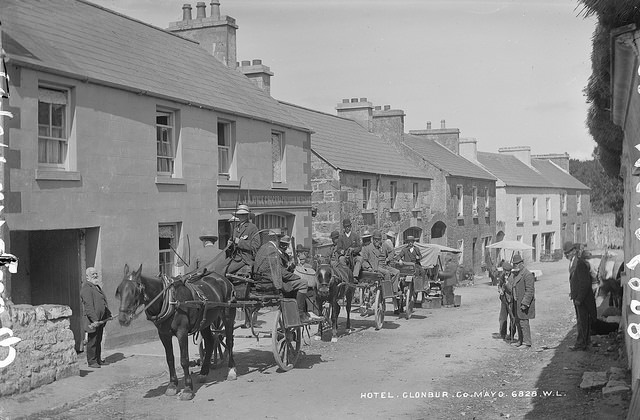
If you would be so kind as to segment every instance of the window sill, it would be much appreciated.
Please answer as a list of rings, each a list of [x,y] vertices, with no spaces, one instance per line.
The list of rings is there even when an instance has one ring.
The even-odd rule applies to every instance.
[[[228,187],[239,188],[240,186],[240,181],[227,179],[226,178],[218,178],[217,182],[217,186],[222,187]]]
[[[458,215],[457,218],[457,220],[464,220],[464,215]]]
[[[58,170],[43,169],[37,168],[35,175],[36,180],[47,180],[70,181],[81,181],[81,175],[79,172]]]
[[[538,226],[540,222],[538,220],[534,220],[533,222],[533,226]]]
[[[361,213],[364,214],[372,214],[376,213],[376,210],[374,209],[363,209]]]
[[[186,185],[186,180],[182,178],[173,178],[166,176],[161,176],[157,175],[155,179],[155,183],[158,184],[179,185]]]
[[[552,224],[553,223],[552,220],[547,220],[546,223],[548,225]]]
[[[271,185],[271,189],[277,189],[282,190],[289,189],[288,185],[287,183],[279,182],[272,182]]]
[[[524,222],[520,221],[517,221],[516,224],[517,227],[522,227],[524,226]]]
[[[568,212],[567,211],[563,211],[562,214],[563,216],[567,216],[568,214]]]

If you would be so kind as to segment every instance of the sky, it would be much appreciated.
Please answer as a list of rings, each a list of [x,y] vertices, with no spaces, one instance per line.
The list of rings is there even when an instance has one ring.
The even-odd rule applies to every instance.
[[[596,19],[581,17],[578,0],[512,0],[508,1],[456,0],[220,0],[220,13],[237,19],[237,61],[259,59],[275,73],[271,80],[271,95],[276,99],[336,115],[336,105],[346,98],[366,98],[376,106],[387,106],[405,111],[405,131],[425,129],[429,120],[436,129],[445,119],[447,128],[459,128],[461,138],[476,138],[479,151],[496,152],[500,147],[531,146],[531,154],[568,153],[575,159],[590,159],[595,145],[586,127],[587,105],[583,90],[591,73],[591,41]],[[182,5],[191,0],[90,0],[100,5],[161,28],[182,19]],[[191,1],[194,18],[196,1]],[[207,17],[211,9],[207,0]]]

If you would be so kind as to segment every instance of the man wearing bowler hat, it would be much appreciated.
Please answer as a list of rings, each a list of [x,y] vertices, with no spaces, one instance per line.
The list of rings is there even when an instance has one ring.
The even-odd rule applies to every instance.
[[[535,278],[531,272],[525,268],[523,258],[517,253],[512,259],[513,286],[514,312],[516,328],[520,340],[511,344],[516,347],[526,348],[530,348],[532,344],[529,320],[535,318]]]
[[[239,220],[237,225],[232,232],[232,236],[228,242],[228,253],[229,261],[226,268],[225,273],[230,274],[249,273],[253,265],[255,256],[260,246],[260,237],[256,225],[249,221],[250,210],[247,205],[241,203],[236,210],[235,215]]]
[[[202,241],[203,247],[199,249],[196,255],[196,264],[195,268],[200,271],[204,269],[206,265],[212,262],[217,254],[220,252],[215,245],[218,239],[218,236],[209,231],[206,231],[198,238]],[[206,268],[209,270],[212,268],[208,267]]]
[[[349,218],[343,220],[343,232],[338,239],[337,247],[337,251],[341,256],[351,255],[353,259],[352,261],[353,265],[353,274],[354,278],[357,278],[360,272],[362,261],[362,257],[359,255],[362,248],[362,244],[360,236],[356,233],[352,231],[352,224]]]
[[[390,230],[386,233],[386,237],[385,242],[386,243],[392,248],[395,248],[396,233],[394,231]]]
[[[422,256],[420,250],[415,245],[415,238],[409,234],[406,239],[407,244],[401,249],[400,253],[398,258],[403,262],[408,263],[413,263],[415,267],[416,274],[422,277],[424,274],[424,270],[421,266],[421,260]]]
[[[590,343],[590,332],[592,320],[597,319],[596,304],[592,289],[592,281],[588,263],[584,260],[579,244],[567,241],[563,247],[565,257],[570,260],[569,269],[570,297],[573,301],[577,320],[577,336],[575,344],[568,348],[573,351],[580,350],[588,350]]]

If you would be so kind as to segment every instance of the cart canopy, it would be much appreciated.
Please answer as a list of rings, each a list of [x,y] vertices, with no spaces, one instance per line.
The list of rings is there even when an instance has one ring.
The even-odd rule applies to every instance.
[[[422,256],[421,262],[421,266],[425,268],[430,268],[436,266],[438,262],[439,255],[443,252],[447,252],[456,254],[460,254],[461,250],[449,247],[442,245],[429,243],[425,244],[416,242],[413,244],[419,249]],[[404,244],[395,248],[395,252],[396,258],[402,249],[408,245]]]

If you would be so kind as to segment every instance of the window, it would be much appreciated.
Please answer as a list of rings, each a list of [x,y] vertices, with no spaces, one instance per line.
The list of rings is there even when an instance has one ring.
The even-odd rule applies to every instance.
[[[581,192],[577,191],[576,194],[576,198],[577,212],[580,213],[582,212],[581,199]]]
[[[369,199],[371,191],[371,180],[369,179],[363,179],[362,197],[363,201],[363,209],[368,209],[369,205]]]
[[[176,151],[175,144],[175,114],[171,112],[157,110],[156,113],[157,157],[157,173],[171,176],[174,175],[175,165],[175,155]]]
[[[271,145],[272,167],[272,182],[280,183],[285,181],[284,166],[284,152],[283,133],[277,132],[272,132],[271,137]]]
[[[523,242],[523,236],[521,235],[517,235],[516,238],[517,241],[519,242]]]
[[[562,212],[565,213],[567,212],[567,194],[566,192],[562,192],[561,197],[561,204]]]
[[[456,189],[457,201],[457,213],[458,217],[462,217],[463,215],[463,187],[459,184]]]
[[[159,273],[168,275],[169,276],[174,275],[173,271],[175,254],[171,248],[177,249],[178,245],[177,243],[178,233],[178,224],[161,224],[158,226],[159,232]]]
[[[484,197],[485,201],[484,205],[485,207],[485,211],[489,210],[490,206],[490,202],[489,191],[488,187],[485,187],[484,190]]]
[[[520,197],[516,197],[516,220],[517,222],[521,222],[522,220],[522,198]]]
[[[473,187],[472,190],[472,215],[474,216],[478,216],[478,192],[477,187]]]
[[[66,169],[67,165],[68,143],[67,113],[68,105],[68,91],[49,89],[51,88],[38,88],[38,165],[48,167]]]
[[[227,122],[218,122],[217,126],[218,144],[218,169],[219,175],[230,178],[231,168],[233,160],[234,145],[232,128],[232,124]]]
[[[414,182],[413,185],[413,208],[417,208],[418,207],[419,191],[419,184],[416,182]]]
[[[546,220],[551,220],[551,198],[547,197],[546,200]]]
[[[534,196],[532,205],[533,207],[533,219],[534,221],[538,221],[538,200],[536,196],[535,198]]]
[[[391,209],[395,208],[397,196],[397,181],[390,181],[390,207]]]

